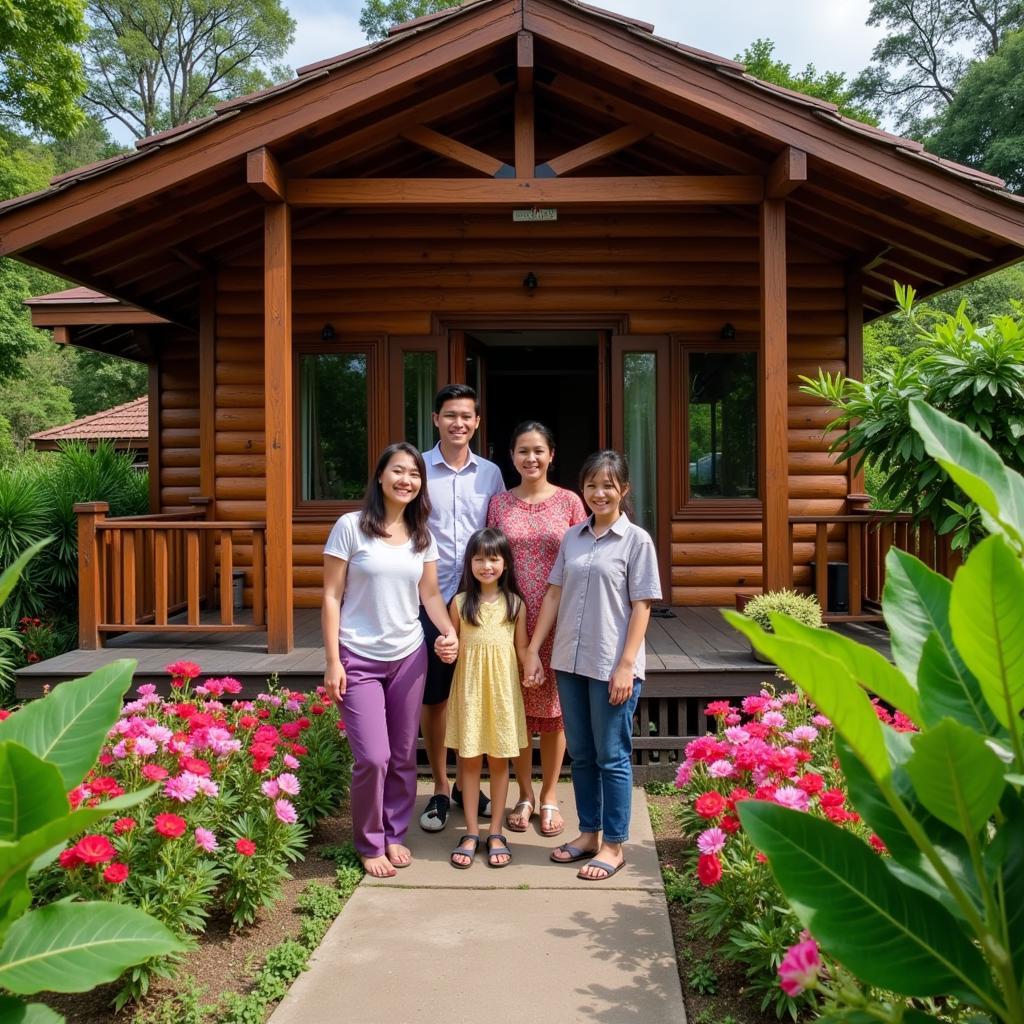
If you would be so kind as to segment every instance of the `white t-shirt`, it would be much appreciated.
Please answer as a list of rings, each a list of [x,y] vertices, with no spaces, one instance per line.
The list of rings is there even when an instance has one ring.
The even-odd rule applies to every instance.
[[[401,660],[415,651],[425,638],[419,620],[419,587],[424,563],[438,560],[437,546],[432,536],[428,548],[418,553],[414,552],[411,541],[401,545],[391,545],[381,538],[367,536],[359,527],[360,512],[351,512],[340,517],[331,531],[323,552],[348,562],[345,586],[340,613],[339,642],[351,652],[366,659],[388,662]]]

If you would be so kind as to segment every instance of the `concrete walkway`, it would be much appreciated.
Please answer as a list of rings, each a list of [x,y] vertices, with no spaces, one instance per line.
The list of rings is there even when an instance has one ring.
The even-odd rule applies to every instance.
[[[429,835],[414,824],[408,841],[416,860],[393,879],[365,878],[323,940],[309,965],[272,1016],[270,1024],[470,1024],[534,1024],[538,1021],[675,1024],[686,1022],[666,904],[643,789],[635,789],[627,867],[606,883],[577,880],[576,867],[551,864],[547,855],[558,842],[577,835],[571,786],[562,785],[559,796],[567,827],[560,840],[541,837],[536,816],[526,834],[507,833],[514,863],[499,870],[489,868],[481,851],[471,870],[459,871],[448,865],[448,854],[466,829],[457,809],[443,832]],[[427,790],[421,790],[414,823],[427,801]]]

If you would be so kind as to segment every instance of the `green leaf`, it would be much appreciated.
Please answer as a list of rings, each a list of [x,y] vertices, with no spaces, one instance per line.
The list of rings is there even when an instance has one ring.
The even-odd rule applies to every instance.
[[[54,538],[45,538],[38,541],[22,552],[16,560],[7,567],[0,577],[0,607],[2,607],[17,583],[28,562]]]
[[[986,824],[998,805],[1005,786],[1002,763],[977,732],[949,718],[928,731],[914,736],[911,741],[914,752],[905,765],[919,800],[932,815],[969,838],[978,834]]]
[[[1006,848],[1000,867],[1004,904],[1007,922],[1008,947],[1017,978],[1024,978],[1024,801],[1016,794],[1008,793],[1001,804],[1005,819],[999,829],[1001,839],[1005,834]]]
[[[19,743],[0,743],[0,839],[15,840],[70,811],[58,768],[38,758]]]
[[[47,1006],[39,1003],[28,1004],[12,997],[0,996],[0,1023],[5,1024],[64,1024],[65,1019]]]
[[[1024,543],[1024,478],[1004,465],[999,456],[986,442],[967,426],[954,420],[919,400],[910,400],[909,407],[910,423],[923,440],[926,449],[970,498],[1007,532],[1018,546]]]
[[[992,713],[982,694],[978,681],[963,663],[958,654],[940,639],[938,633],[933,631],[925,642],[918,674],[918,683],[926,726],[934,726],[948,717],[989,737],[1003,737],[1005,733]],[[951,653],[956,657],[956,664],[949,659]]]
[[[978,545],[958,572],[953,582],[950,606],[950,621],[956,646],[968,667],[977,678],[983,695],[996,718],[1006,727],[1015,722],[1024,706],[1024,567],[1002,537],[997,535],[987,538]]]
[[[150,958],[184,950],[185,946],[163,924],[137,908],[119,904],[94,902],[90,903],[56,903],[26,914],[12,925],[0,950],[0,986],[18,994],[29,994],[42,991],[82,992],[115,979],[127,968]]]
[[[882,858],[854,835],[813,816],[761,801],[744,801],[737,805],[743,826],[757,847],[767,855],[771,869],[794,911],[822,947],[866,983],[911,996],[953,994],[977,1006],[980,992],[991,997],[991,981],[984,961],[955,918],[936,901],[900,883],[888,870]]]
[[[922,725],[918,694],[915,688],[899,670],[879,652],[836,631],[812,628],[786,615],[771,615],[771,621],[776,635],[800,641],[808,645],[819,647],[822,652],[843,663],[862,687],[903,712],[917,725]]]
[[[747,637],[755,648],[766,655],[809,695],[823,713],[832,721],[836,731],[846,739],[877,778],[887,777],[890,768],[881,724],[867,696],[854,677],[842,662],[824,653],[818,646],[765,632],[750,619],[736,612],[726,611],[722,614],[736,628]]]
[[[83,678],[61,684],[48,696],[25,706],[0,724],[0,741],[18,742],[39,757],[56,765],[61,772],[65,789],[70,790],[79,784],[95,762],[108,732],[119,716],[125,695],[131,684],[136,661],[121,658]]]

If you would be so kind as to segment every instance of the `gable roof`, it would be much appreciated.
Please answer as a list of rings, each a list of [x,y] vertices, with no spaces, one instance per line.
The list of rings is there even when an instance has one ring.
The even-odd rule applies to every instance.
[[[37,449],[54,449],[60,442],[72,440],[96,441],[101,440],[112,440],[118,447],[145,448],[148,444],[149,431],[148,416],[148,396],[142,396],[136,399],[78,419],[70,423],[52,427],[32,434],[29,438]]]
[[[559,123],[567,132],[575,120],[608,118],[613,107],[654,110],[662,136],[704,137],[707,146],[683,145],[689,156],[730,172],[757,173],[786,144],[807,151],[814,174],[794,207],[793,230],[813,234],[881,278],[901,270],[926,294],[1004,265],[1024,255],[1024,198],[1009,193],[1000,179],[927,153],[919,144],[842,116],[834,105],[753,78],[737,62],[657,36],[648,24],[574,0],[473,0],[396,27],[386,39],[299,69],[298,77],[249,96],[222,102],[209,117],[138,141],[136,151],[59,176],[47,190],[0,203],[0,256],[13,254],[160,315],[192,323],[201,271],[221,261],[227,243],[258,244],[261,202],[247,190],[241,161],[251,149],[267,146],[302,178],[321,153],[334,159],[323,168],[349,168],[347,176],[371,176],[388,166],[415,167],[409,155],[381,137],[380,125],[399,124],[406,110],[422,111],[426,122],[446,115],[443,102],[431,107],[424,97],[458,96],[467,117],[483,102],[501,103],[510,43],[520,31],[531,32],[543,46],[552,96],[577,73],[575,94],[564,99],[580,117],[563,116]],[[164,224],[177,203],[184,212],[150,243],[171,255],[143,273],[145,217],[156,213]],[[597,81],[613,102],[596,103],[581,94]],[[645,159],[640,145],[632,173],[644,173]],[[475,108],[473,82],[486,84]],[[869,316],[886,305],[877,292]]]

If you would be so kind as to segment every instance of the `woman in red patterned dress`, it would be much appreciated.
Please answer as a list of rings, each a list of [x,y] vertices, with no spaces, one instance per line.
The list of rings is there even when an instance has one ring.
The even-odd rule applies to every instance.
[[[540,422],[527,421],[516,426],[511,439],[511,456],[521,479],[520,485],[492,497],[486,524],[503,530],[511,543],[518,585],[525,600],[528,632],[532,634],[548,584],[548,577],[566,530],[587,518],[582,501],[574,492],[555,486],[546,478],[555,450],[553,433]],[[539,652],[546,673],[540,686],[522,688],[529,734],[540,734],[542,781],[540,796],[540,831],[545,836],[558,836],[565,827],[558,805],[556,788],[566,748],[561,711],[554,672],[550,669],[551,636]],[[508,829],[525,832],[537,805],[532,778],[532,746],[527,746],[514,763],[520,799],[505,821]]]

